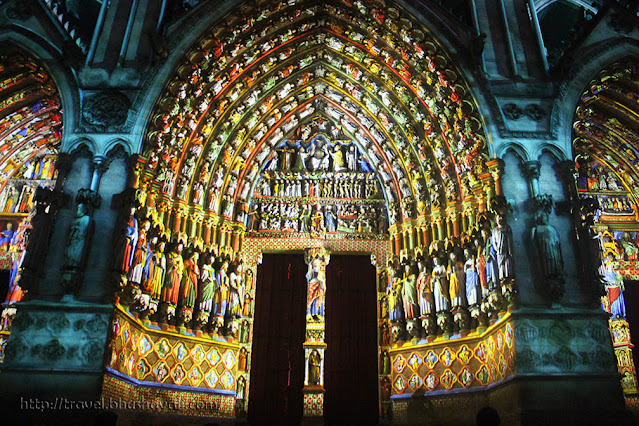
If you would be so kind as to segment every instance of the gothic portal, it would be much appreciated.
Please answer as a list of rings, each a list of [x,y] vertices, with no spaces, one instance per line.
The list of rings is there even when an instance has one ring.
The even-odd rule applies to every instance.
[[[632,424],[639,402],[632,335],[639,326],[638,294],[639,198],[639,9],[630,1],[517,0],[421,1],[342,0],[236,1],[40,0],[28,3],[0,1],[0,262],[8,293],[2,312],[0,385],[6,408],[24,421],[104,421],[131,424],[165,421],[277,423],[473,424],[484,416],[498,416],[504,424],[576,422]]]

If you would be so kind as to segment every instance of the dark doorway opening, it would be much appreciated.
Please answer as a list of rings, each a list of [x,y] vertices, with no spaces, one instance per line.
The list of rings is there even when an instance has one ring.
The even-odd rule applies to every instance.
[[[635,367],[639,366],[639,286],[639,282],[634,280],[628,280],[624,282],[624,297],[626,309],[626,318],[630,331],[631,341],[634,346],[632,353]]]
[[[302,254],[264,254],[262,264],[258,267],[256,281],[256,297],[251,366],[250,397],[248,410],[249,422],[255,425],[269,424],[288,425],[298,424],[302,421],[303,405],[304,358],[303,345],[305,338],[306,281],[305,275],[307,268]]]
[[[325,420],[327,425],[377,424],[379,411],[378,394],[377,313],[376,273],[369,256],[355,255],[332,255],[327,267],[326,314],[326,339],[327,347],[325,357],[325,402],[324,406]]]
[[[11,295],[8,294],[10,282],[10,270],[0,270],[0,295],[1,295],[6,298],[1,300],[5,303],[6,299]]]

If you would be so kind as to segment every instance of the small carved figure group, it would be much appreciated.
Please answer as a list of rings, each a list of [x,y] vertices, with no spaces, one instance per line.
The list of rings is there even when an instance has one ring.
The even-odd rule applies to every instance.
[[[141,314],[161,322],[187,326],[201,330],[228,334],[238,338],[240,330],[239,319],[251,316],[251,290],[253,282],[253,271],[246,271],[238,253],[233,258],[230,252],[220,253],[214,246],[203,250],[201,246],[192,244],[186,248],[181,239],[169,243],[158,227],[152,227],[151,219],[145,218],[140,226],[133,209],[121,235],[117,240],[113,268],[121,277],[121,284],[133,297],[135,307]],[[126,303],[125,297],[121,297],[121,302]]]
[[[330,232],[368,234],[385,234],[388,229],[388,223],[384,210],[381,206],[350,204],[328,204],[324,206],[305,203],[283,202],[271,202],[269,203],[254,204],[248,214],[246,223],[248,231],[271,232],[295,232],[317,234],[324,232]]]
[[[484,326],[512,301],[515,274],[512,230],[498,214],[495,226],[490,231],[487,221],[470,235],[456,241],[449,242],[447,246],[436,243],[431,244],[429,255],[417,248],[414,256],[407,255],[401,260],[397,257],[389,261],[387,267],[379,271],[386,295],[379,304],[382,317],[390,319],[394,339],[402,339],[405,331],[412,337],[420,337],[421,325],[429,336],[442,332],[450,333],[454,328],[459,331],[467,331],[475,326]]]

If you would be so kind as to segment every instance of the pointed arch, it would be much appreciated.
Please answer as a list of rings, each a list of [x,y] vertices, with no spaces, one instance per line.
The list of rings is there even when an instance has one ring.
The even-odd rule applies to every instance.
[[[580,197],[595,200],[599,208],[596,218],[596,231],[602,235],[602,269],[606,270],[603,277],[606,293],[602,299],[602,308],[610,314],[610,329],[622,329],[630,335],[629,325],[627,321],[622,282],[627,277],[625,269],[631,269],[636,262],[636,255],[633,251],[638,235],[636,231],[639,216],[639,61],[634,53],[605,67],[584,86],[575,109],[573,128],[573,152],[577,174],[577,189]],[[621,382],[627,405],[636,403],[634,389],[626,379]],[[634,361],[627,364],[618,361],[619,372],[636,380],[636,371]],[[623,353],[632,360],[632,344],[628,341],[614,346],[616,354]]]
[[[443,216],[460,208],[462,202],[479,204],[477,189],[479,182],[489,176],[486,163],[489,154],[480,119],[466,85],[437,42],[405,12],[362,4],[329,3],[323,4],[263,6],[256,13],[257,18],[232,16],[225,26],[214,27],[185,55],[183,63],[177,67],[159,100],[147,128],[142,156],[145,167],[145,178],[152,180],[163,204],[177,208],[181,206],[209,217],[220,217],[220,204],[211,212],[190,204],[195,182],[212,191],[211,177],[221,175],[222,186],[218,190],[239,204],[251,201],[238,198],[243,186],[251,186],[255,183],[242,180],[247,174],[236,167],[239,162],[245,165],[248,159],[269,158],[269,154],[256,156],[273,134],[283,138],[299,124],[300,104],[309,105],[321,97],[331,114],[325,113],[334,126],[349,127],[352,135],[369,138],[393,182],[386,192],[397,195],[397,203],[419,199]],[[408,190],[400,191],[400,180]],[[344,109],[343,102],[355,107]]]
[[[73,95],[69,89],[62,93],[58,84],[63,84],[67,89],[67,77],[61,67],[55,64],[54,57],[45,47],[46,43],[39,44],[28,37],[17,33],[0,32],[0,218],[2,222],[0,254],[0,269],[10,269],[9,284],[9,293],[3,306],[2,318],[6,318],[2,331],[8,331],[16,309],[13,304],[22,300],[24,293],[20,286],[20,278],[22,271],[23,254],[29,240],[32,218],[35,213],[36,195],[42,188],[53,188],[57,177],[56,162],[61,149],[63,135],[64,105],[69,105],[69,110],[73,111]]]

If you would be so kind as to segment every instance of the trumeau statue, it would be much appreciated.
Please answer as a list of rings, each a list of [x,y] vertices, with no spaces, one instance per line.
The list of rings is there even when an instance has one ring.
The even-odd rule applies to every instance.
[[[308,359],[308,385],[320,385],[320,377],[321,357],[316,348],[311,353]]]

